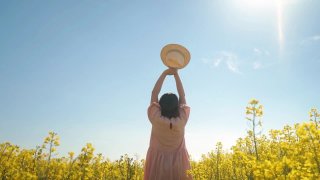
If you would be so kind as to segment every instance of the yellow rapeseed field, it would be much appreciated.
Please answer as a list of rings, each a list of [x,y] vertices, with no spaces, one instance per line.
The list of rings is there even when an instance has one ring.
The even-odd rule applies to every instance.
[[[310,121],[291,126],[287,125],[280,130],[270,130],[268,134],[261,134],[260,130],[262,126],[263,106],[259,104],[258,100],[252,99],[246,108],[247,121],[251,124],[246,137],[239,138],[230,150],[223,150],[223,142],[218,142],[215,149],[205,155],[198,161],[191,161],[192,168],[189,172],[196,180],[223,179],[273,179],[320,179],[320,134],[319,119],[320,115],[315,107],[310,110]],[[9,142],[0,143],[0,175],[1,179],[80,179],[102,179],[106,180],[121,179],[143,179],[143,168],[144,160],[140,160],[130,157],[125,154],[115,161],[111,161],[101,154],[94,154],[94,147],[89,143],[82,149],[79,155],[69,152],[67,157],[57,157],[57,148],[60,144],[58,135],[54,132],[49,132],[42,145],[38,146],[34,149],[23,149]]]

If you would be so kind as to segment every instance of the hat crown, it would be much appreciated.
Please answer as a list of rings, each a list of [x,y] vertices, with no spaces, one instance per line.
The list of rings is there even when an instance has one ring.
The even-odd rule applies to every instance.
[[[175,50],[171,50],[173,51],[168,52],[166,58],[167,61],[169,65],[176,68],[184,65],[184,61],[185,57],[184,56],[181,52]]]
[[[169,67],[174,68],[180,69],[183,68],[189,63],[190,59],[190,54],[188,50],[184,47],[178,44],[167,44],[169,45],[164,46],[161,51],[161,58],[164,64]]]

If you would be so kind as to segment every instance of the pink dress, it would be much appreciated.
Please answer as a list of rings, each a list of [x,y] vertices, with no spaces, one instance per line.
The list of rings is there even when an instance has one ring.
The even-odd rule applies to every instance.
[[[147,153],[145,165],[144,170],[144,180],[181,180],[192,179],[191,175],[187,175],[187,172],[190,168],[189,156],[185,145],[185,141],[184,134],[185,126],[188,120],[190,111],[190,107],[184,105],[179,108],[180,116],[176,118],[171,118],[172,128],[170,130],[170,119],[162,116],[161,115],[160,105],[157,103],[152,103],[148,109],[148,117],[152,125],[152,129],[149,148]]]

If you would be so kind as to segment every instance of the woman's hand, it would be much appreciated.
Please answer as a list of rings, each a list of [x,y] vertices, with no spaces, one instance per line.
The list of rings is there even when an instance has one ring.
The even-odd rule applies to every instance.
[[[177,69],[173,68],[168,68],[170,69],[166,69],[163,73],[166,75],[173,75],[177,74]]]

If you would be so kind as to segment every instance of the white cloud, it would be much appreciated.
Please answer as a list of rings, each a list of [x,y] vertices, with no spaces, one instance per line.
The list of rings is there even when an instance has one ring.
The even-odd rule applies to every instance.
[[[239,73],[240,72],[238,68],[238,65],[233,61],[228,60],[226,63],[229,70],[233,71],[231,72]]]
[[[253,65],[253,69],[256,69],[254,70],[261,68],[262,67],[261,62],[254,62]]]
[[[252,68],[256,70],[265,67],[265,64],[268,63],[267,61],[270,55],[270,52],[268,50],[256,48],[253,48],[254,60],[254,62],[252,64]]]
[[[235,73],[240,73],[239,67],[239,63],[238,56],[235,54],[231,52],[224,51],[219,55],[220,57],[218,58],[224,60],[229,70]]]
[[[255,48],[253,49],[254,53],[259,54],[261,54],[261,50],[257,48]]]
[[[222,60],[223,59],[219,58],[214,60],[214,65],[215,67],[219,66],[219,65]]]
[[[315,36],[308,37],[301,41],[301,44],[304,45],[308,44],[309,43],[314,43],[318,41],[320,41],[320,35],[313,35]]]
[[[224,58],[226,63],[229,70],[236,73],[240,73],[238,65],[238,56],[237,56],[234,54],[228,52],[224,52],[223,54],[223,58]]]
[[[240,73],[239,67],[239,63],[238,56],[235,54],[231,52],[226,51],[222,51],[217,53],[216,54],[212,59],[203,58],[202,60],[204,64],[208,64],[210,67],[215,68],[219,67],[221,64],[225,64],[228,69],[232,72],[236,73]]]
[[[243,57],[240,59],[238,55],[235,53],[228,51],[224,51],[216,52],[213,58],[204,58],[203,57],[202,62],[207,65],[211,68],[225,67],[230,71],[234,73],[237,73],[242,74],[242,72],[240,69],[240,65],[245,69],[250,68],[256,70],[273,66],[275,62],[270,62],[270,57],[271,53],[267,50],[262,48],[258,48],[256,47],[254,48],[253,49],[252,56],[250,57],[245,57],[249,61],[244,61]]]
[[[255,55],[260,56],[266,56],[270,55],[270,52],[266,50],[257,48],[254,48],[253,50]]]

